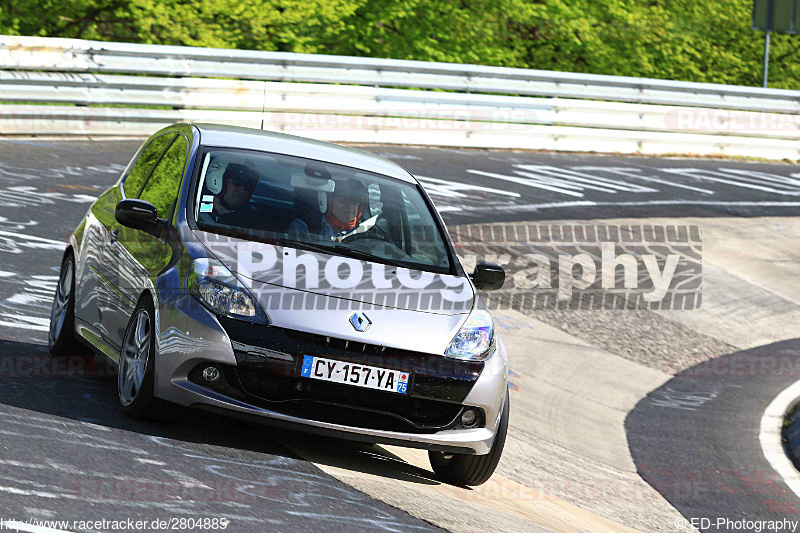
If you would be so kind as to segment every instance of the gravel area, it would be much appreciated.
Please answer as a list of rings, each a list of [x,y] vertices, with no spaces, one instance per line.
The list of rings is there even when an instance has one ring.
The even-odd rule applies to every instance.
[[[736,347],[690,329],[684,325],[656,313],[645,310],[594,311],[568,310],[545,310],[541,311],[527,311],[526,314],[605,350],[641,364],[673,374],[714,357],[739,351]]]

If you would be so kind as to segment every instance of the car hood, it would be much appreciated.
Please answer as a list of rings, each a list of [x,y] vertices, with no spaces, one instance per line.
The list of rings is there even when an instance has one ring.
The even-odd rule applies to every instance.
[[[443,351],[466,319],[474,304],[475,294],[468,278],[420,271],[288,247],[255,242],[194,230],[195,237],[246,285],[267,313],[273,325],[364,342],[428,352],[435,346],[436,353]],[[358,331],[350,320],[355,312],[364,313],[369,324],[365,331]]]

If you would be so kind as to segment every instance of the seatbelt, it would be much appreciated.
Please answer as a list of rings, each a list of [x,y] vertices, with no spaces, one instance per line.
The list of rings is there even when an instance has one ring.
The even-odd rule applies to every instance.
[[[363,233],[371,229],[375,225],[380,214],[378,214],[364,221],[354,229],[351,231],[335,238],[336,241],[341,242],[345,239],[351,236],[358,234]]]

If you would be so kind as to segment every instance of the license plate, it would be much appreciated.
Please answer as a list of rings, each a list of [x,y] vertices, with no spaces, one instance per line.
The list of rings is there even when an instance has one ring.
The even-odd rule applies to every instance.
[[[411,373],[351,363],[306,355],[304,355],[301,376],[326,381],[349,384],[367,388],[406,394]]]

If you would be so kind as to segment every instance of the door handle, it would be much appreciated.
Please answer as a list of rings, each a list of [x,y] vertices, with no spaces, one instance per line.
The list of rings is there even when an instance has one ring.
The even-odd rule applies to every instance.
[[[110,232],[110,242],[115,243],[119,241],[119,230],[117,229]]]

